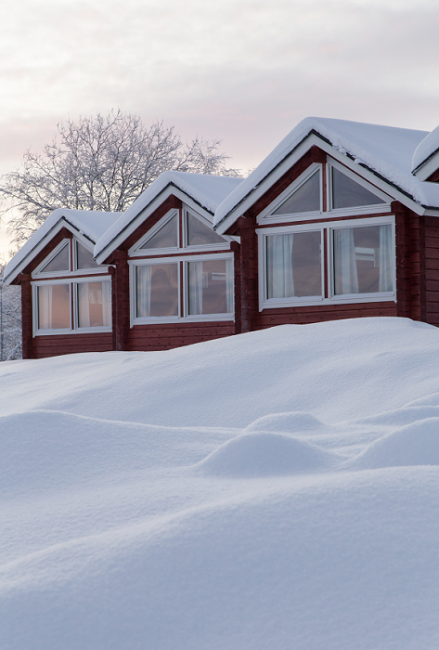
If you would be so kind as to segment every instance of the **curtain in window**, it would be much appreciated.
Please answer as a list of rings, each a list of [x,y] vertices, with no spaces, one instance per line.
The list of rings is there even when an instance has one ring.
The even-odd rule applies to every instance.
[[[91,327],[90,318],[90,306],[89,283],[80,283],[77,288],[78,302],[78,323],[79,327]]]
[[[52,289],[52,285],[47,285],[38,287],[38,329],[52,329],[52,300],[53,294]]]
[[[150,316],[151,306],[151,265],[136,266],[136,305],[137,317],[146,317]]]
[[[334,257],[335,279],[335,294],[351,294],[359,292],[359,286],[355,253],[354,232],[352,228],[338,229],[334,231]]]
[[[194,315],[203,314],[203,261],[198,262],[193,262],[189,263],[189,314]]]
[[[106,281],[102,283],[103,311],[103,326],[111,326],[112,322],[111,303],[111,281]]]
[[[385,225],[380,227],[379,234],[380,238],[379,261],[379,292],[388,292],[393,291],[392,257],[392,252],[393,248],[392,243],[392,229],[390,225]]]
[[[267,288],[268,298],[280,298],[291,297],[295,295],[294,289],[293,272],[293,234],[285,234],[283,235],[275,235],[267,237]]]

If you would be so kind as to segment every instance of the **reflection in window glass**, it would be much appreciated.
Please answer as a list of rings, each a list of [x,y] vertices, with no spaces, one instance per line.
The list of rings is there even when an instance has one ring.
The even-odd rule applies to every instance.
[[[188,271],[189,315],[214,314],[232,313],[233,309],[233,283],[232,260],[210,260],[208,261],[188,262]]]
[[[178,263],[164,263],[139,266],[136,267],[136,317],[157,317],[178,316],[179,312]]]
[[[69,245],[67,243],[55,256],[51,261],[42,268],[40,272],[43,273],[62,271],[70,271],[69,249]]]
[[[352,207],[359,207],[386,203],[384,201],[368,190],[335,168],[332,168],[332,209],[338,209]]]
[[[334,261],[334,289],[335,295],[366,293],[393,292],[392,235],[391,225],[383,225],[354,228],[341,228],[333,231]]]
[[[177,248],[178,244],[178,218],[176,214],[156,233],[145,243],[139,248],[142,250],[168,248]]]
[[[274,215],[292,214],[305,212],[320,211],[320,174],[317,170],[313,175],[300,186],[282,205],[273,212]]]
[[[97,282],[82,282],[77,284],[78,298],[78,326],[81,328],[111,326],[111,285],[110,281],[99,281]]]
[[[37,286],[38,314],[38,329],[70,329],[71,325],[70,310],[70,284],[58,284],[54,285]]]
[[[315,296],[322,296],[321,257],[321,231],[316,231],[266,236],[267,293],[267,298],[281,298]]]
[[[78,242],[76,242],[76,260],[77,264],[76,265],[77,269],[85,269],[94,268],[98,266],[95,261],[93,257],[93,253],[88,250]]]
[[[186,213],[187,237],[187,246],[196,246],[214,244],[224,244],[225,240],[208,226],[203,223],[197,218],[190,213]]]

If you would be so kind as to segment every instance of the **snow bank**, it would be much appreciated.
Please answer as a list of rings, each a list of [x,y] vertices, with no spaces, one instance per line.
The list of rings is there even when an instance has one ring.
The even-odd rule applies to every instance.
[[[350,464],[350,468],[369,469],[402,466],[429,465],[439,465],[439,417],[415,422],[383,437],[373,443]]]
[[[379,318],[276,328],[160,353],[108,353],[0,363],[0,564],[1,648],[7,650],[121,650],[241,649],[412,650],[438,647],[439,564],[437,560],[439,471],[439,329],[407,320]]]
[[[279,433],[264,433],[260,432],[239,436],[224,444],[199,464],[200,468],[209,474],[221,476],[250,477],[255,477],[305,473],[328,470],[336,466],[337,460],[335,456],[310,443],[286,436]]]

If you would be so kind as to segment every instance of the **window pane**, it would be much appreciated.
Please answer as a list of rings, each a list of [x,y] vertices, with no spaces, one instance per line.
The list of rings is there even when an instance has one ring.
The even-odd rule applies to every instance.
[[[155,317],[178,316],[179,312],[179,300],[178,267],[178,263],[168,264],[159,264],[139,266],[136,267],[136,317]]]
[[[156,233],[144,244],[140,248],[141,250],[167,248],[178,248],[178,218],[176,214]]]
[[[97,282],[82,282],[77,284],[78,304],[78,326],[81,328],[111,326],[111,285],[110,281],[99,281]]]
[[[188,263],[189,315],[233,313],[233,265],[231,260],[210,260],[208,261],[192,262]]]
[[[313,175],[298,188],[282,205],[273,212],[274,215],[292,214],[297,213],[316,211],[320,211],[320,175],[318,170]]]
[[[70,271],[69,249],[69,245],[67,243],[55,256],[47,265],[42,268],[41,272],[45,272]]]
[[[76,249],[77,259],[76,257],[77,265],[77,269],[85,269],[94,268],[98,266],[93,258],[93,253],[88,250],[78,242],[76,242]]]
[[[37,287],[38,305],[38,329],[70,329],[70,284],[57,284],[55,285],[46,285]]]
[[[359,207],[386,203],[384,201],[362,186],[357,183],[335,168],[332,168],[332,204],[333,209],[352,207]]]
[[[316,231],[268,236],[266,238],[267,298],[279,298],[317,296],[322,296],[321,257],[321,231]]]
[[[393,266],[392,262],[393,252],[392,230],[390,225],[338,229],[333,231],[334,255],[334,290],[336,295],[366,293],[393,292]]]
[[[186,218],[187,216],[187,242],[189,246],[196,246],[214,244],[224,244],[225,240],[215,232],[190,213],[187,213]]]

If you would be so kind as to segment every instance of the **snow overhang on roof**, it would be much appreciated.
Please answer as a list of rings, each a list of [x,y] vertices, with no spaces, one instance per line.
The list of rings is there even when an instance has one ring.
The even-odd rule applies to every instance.
[[[439,210],[439,186],[422,182],[411,174],[413,153],[421,142],[426,138],[427,133],[422,131],[325,118],[310,117],[305,119],[296,126],[252,173],[224,200],[215,213],[214,226],[222,235],[236,220],[260,195],[259,189],[267,190],[276,179],[275,171],[288,163],[288,169],[305,153],[307,144],[311,145],[320,142],[324,150],[334,152],[338,157],[343,156],[350,168],[359,164],[358,172],[362,175],[366,171],[373,175],[380,183],[381,188],[396,199],[407,204],[413,209],[413,204],[421,205],[420,213],[429,208]]]
[[[211,222],[218,205],[234,190],[243,182],[242,178],[187,173],[181,172],[169,171],[161,174],[142,194],[98,240],[95,249],[95,257],[98,263],[102,263],[118,246],[128,236],[170,195],[173,194],[199,208]]]
[[[66,209],[57,209],[52,213],[9,262],[5,268],[4,279],[6,284],[10,284],[17,276],[47,244],[55,234],[65,227],[73,233],[82,236],[87,239],[94,245],[101,235],[118,220],[122,213],[87,211],[81,211]]]
[[[416,148],[412,160],[412,174],[416,176],[419,181],[427,181],[433,174],[439,170],[439,125],[425,137]]]

